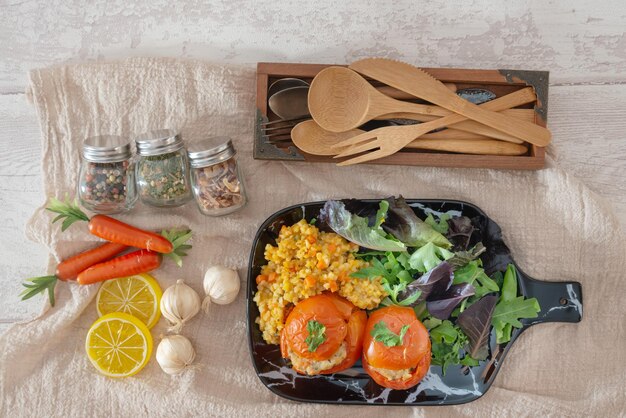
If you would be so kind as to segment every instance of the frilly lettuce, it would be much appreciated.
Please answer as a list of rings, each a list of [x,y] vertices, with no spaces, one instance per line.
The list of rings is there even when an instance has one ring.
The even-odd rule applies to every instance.
[[[429,242],[414,252],[409,259],[409,263],[411,268],[420,272],[424,273],[434,268],[442,262],[453,257],[455,254],[443,248],[437,246],[431,242]]]
[[[367,218],[361,217],[351,213],[346,209],[343,202],[330,200],[326,202],[320,212],[319,219],[324,222],[336,233],[348,240],[362,247],[374,250],[382,251],[403,252],[407,251],[407,247],[401,242],[388,238],[386,232],[380,227],[384,220],[387,205],[387,201],[381,201],[374,225],[370,227]]]
[[[430,225],[418,218],[412,208],[408,205],[402,196],[397,198],[391,197],[386,199],[389,204],[389,209],[387,214],[387,218],[382,226],[384,230],[391,234],[409,247],[421,247],[428,243],[432,243],[440,247],[446,248],[450,248],[452,245],[445,236],[438,232]]]

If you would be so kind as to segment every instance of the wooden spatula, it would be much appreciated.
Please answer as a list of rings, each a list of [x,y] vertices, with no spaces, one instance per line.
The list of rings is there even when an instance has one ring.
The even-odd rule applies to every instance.
[[[398,61],[380,58],[370,58],[354,62],[348,67],[359,73],[411,94],[471,119],[520,139],[539,146],[545,146],[551,141],[551,134],[549,130],[535,124],[522,121],[494,112],[483,109],[459,97],[448,89],[439,81],[417,67]]]

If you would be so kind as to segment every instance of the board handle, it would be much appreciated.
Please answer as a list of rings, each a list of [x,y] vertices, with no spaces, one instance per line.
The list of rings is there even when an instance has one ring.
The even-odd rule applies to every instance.
[[[575,323],[581,321],[583,312],[583,307],[582,288],[580,283],[576,282],[548,282],[538,280],[525,276],[521,283],[523,294],[528,298],[535,297],[539,302],[541,309],[537,318],[526,320],[525,325],[529,326],[540,323],[557,322]]]

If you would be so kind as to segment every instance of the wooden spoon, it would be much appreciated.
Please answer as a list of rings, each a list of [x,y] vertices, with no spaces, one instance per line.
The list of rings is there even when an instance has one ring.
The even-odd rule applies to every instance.
[[[308,98],[308,106],[310,113],[315,121],[326,130],[333,132],[341,132],[356,128],[368,121],[380,116],[392,113],[411,113],[423,115],[432,114],[432,106],[404,102],[390,98],[377,90],[362,77],[355,72],[343,67],[327,67],[318,73],[311,83]]]
[[[490,139],[476,138],[427,138],[421,137],[408,144],[406,148],[473,154],[488,155],[524,155],[528,150],[525,145]],[[313,120],[309,120],[300,123],[294,127],[291,133],[293,143],[303,152],[314,155],[331,156],[338,154],[342,150],[331,147],[344,140],[365,132],[359,129],[353,129],[349,131],[336,133],[327,131],[322,128]]]
[[[332,146],[344,140],[364,132],[363,130],[357,129],[353,129],[348,131],[336,133],[327,131],[322,128],[313,120],[309,120],[298,123],[292,130],[291,133],[292,142],[297,146],[296,147],[306,153],[314,155],[331,156],[338,154],[338,150],[332,148]]]

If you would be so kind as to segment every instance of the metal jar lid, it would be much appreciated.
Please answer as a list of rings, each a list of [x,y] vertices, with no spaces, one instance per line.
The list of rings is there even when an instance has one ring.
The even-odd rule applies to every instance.
[[[142,156],[151,156],[160,155],[180,150],[183,146],[182,136],[178,133],[172,130],[166,129],[160,130],[148,131],[137,136],[135,140],[138,154]]]
[[[218,137],[211,137],[189,144],[187,149],[191,167],[204,167],[222,162],[227,160],[234,156],[236,152],[233,146],[232,141],[229,137],[222,136]]]
[[[91,162],[99,162],[103,163],[124,161],[131,157],[131,147],[128,139],[120,136],[110,135],[103,135],[101,136],[93,136],[89,137],[84,140],[82,150],[84,159]]]

